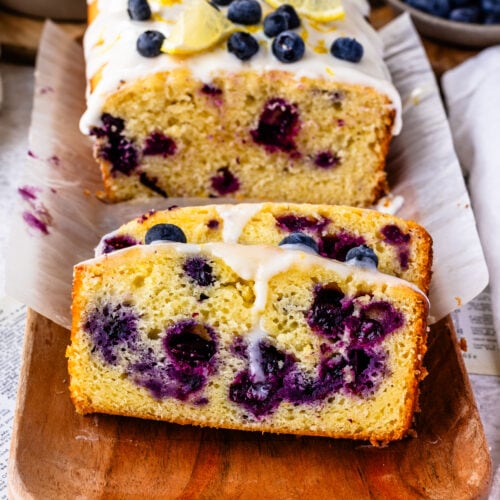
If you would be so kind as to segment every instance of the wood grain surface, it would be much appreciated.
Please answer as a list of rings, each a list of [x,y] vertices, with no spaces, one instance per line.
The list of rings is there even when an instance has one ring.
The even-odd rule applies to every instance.
[[[33,64],[35,60],[38,47],[44,24],[44,20],[21,15],[16,13],[7,11],[0,7],[0,44],[2,47],[2,59],[19,63]],[[86,27],[86,23],[70,22],[58,22],[57,25],[67,33],[72,39],[79,40],[82,38]]]
[[[384,448],[376,448],[362,442],[208,429],[105,415],[80,416],[76,414],[69,398],[65,349],[69,339],[69,332],[30,310],[28,317],[23,364],[9,466],[9,493],[12,498],[62,499],[77,498],[234,498],[245,499],[404,498],[467,499],[484,497],[489,489],[491,463],[481,423],[450,318],[443,320],[431,328],[428,352],[424,361],[430,374],[422,384],[421,411],[416,420],[417,437],[394,443]]]

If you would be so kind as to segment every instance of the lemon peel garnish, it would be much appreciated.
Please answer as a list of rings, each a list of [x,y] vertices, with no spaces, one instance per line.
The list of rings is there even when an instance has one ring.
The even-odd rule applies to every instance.
[[[319,54],[323,54],[328,53],[328,49],[326,46],[325,40],[319,39],[316,45],[316,46],[313,47],[314,52],[318,53]]]
[[[232,33],[237,31],[238,27],[226,18],[225,15],[210,4],[205,0],[192,0],[186,3],[186,7],[179,17],[167,39],[163,42],[161,50],[165,53],[173,55],[187,55],[204,51],[214,46],[226,38]]]
[[[164,6],[171,6],[178,3],[182,3],[184,1],[182,0],[159,0],[159,3]]]
[[[308,18],[316,21],[325,22],[341,19],[344,17],[345,13],[341,0],[264,0],[270,5],[275,8],[277,8],[284,4],[292,5],[298,13]]]

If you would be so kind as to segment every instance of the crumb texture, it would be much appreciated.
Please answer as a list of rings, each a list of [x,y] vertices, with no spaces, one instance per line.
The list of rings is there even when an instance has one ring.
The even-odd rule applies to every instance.
[[[297,259],[297,253],[266,246],[255,247],[255,253],[267,270],[270,251],[279,262],[290,259],[289,265],[253,274],[232,268],[210,245],[186,252],[169,243],[131,247],[81,264],[75,267],[72,342],[68,349],[71,397],[80,413],[99,412],[218,427],[386,441],[402,438],[408,432],[418,397],[418,383],[422,376],[421,362],[425,347],[426,298],[400,281],[389,284],[351,266],[338,264],[339,268],[323,265],[324,258]]]
[[[235,197],[239,199],[342,204],[365,206],[372,204],[386,191],[385,158],[390,140],[395,112],[387,97],[371,88],[319,79],[297,78],[285,71],[272,71],[261,74],[250,71],[242,71],[236,74],[219,74],[209,82],[197,81],[184,68],[164,73],[159,73],[127,84],[107,98],[102,111],[101,125],[93,128],[90,133],[95,137],[95,155],[101,166],[107,194],[113,202],[141,196]]]

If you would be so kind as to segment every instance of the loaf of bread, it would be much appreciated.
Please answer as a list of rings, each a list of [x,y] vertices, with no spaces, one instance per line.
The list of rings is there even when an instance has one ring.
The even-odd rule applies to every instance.
[[[98,412],[212,427],[368,440],[377,445],[404,437],[410,430],[418,399],[418,384],[426,373],[422,365],[426,336],[427,299],[416,287],[402,280],[365,267],[350,265],[301,251],[300,246],[243,245],[226,243],[189,244],[168,242],[156,242],[115,251],[76,265],[74,277],[71,343],[68,349],[71,397],[79,413]]]
[[[219,2],[218,11],[203,0],[131,2],[147,4],[150,16],[138,21],[126,0],[93,0],[89,5],[89,25],[84,42],[88,82],[87,109],[81,120],[81,130],[94,138],[95,156],[101,167],[107,199],[117,201],[146,196],[181,197],[230,197],[240,199],[341,204],[357,206],[370,206],[387,190],[385,160],[391,137],[400,131],[400,98],[391,81],[383,60],[381,41],[365,20],[357,0],[343,0],[345,15],[337,20],[321,21],[307,13],[296,15],[296,22],[279,35],[266,35],[264,21],[269,14],[276,15],[277,11],[261,0],[246,0],[255,3],[262,13],[248,25],[244,19],[228,20],[229,12],[236,0],[228,7]],[[251,37],[258,52],[244,60],[225,35],[205,49],[193,45],[169,46],[182,25],[185,33],[196,31],[203,39],[205,25],[217,29],[218,23],[243,42]],[[288,46],[299,47],[290,60],[279,60]],[[189,24],[201,18],[206,22],[194,27]]]
[[[142,215],[102,238],[96,250],[97,255],[135,244],[143,244],[147,233],[153,226],[164,223],[178,225],[190,243],[200,243],[220,241],[247,244],[262,243],[276,245],[292,233],[301,232],[311,237],[317,242],[319,255],[345,262],[348,251],[358,246],[365,245],[372,249],[378,259],[378,270],[401,278],[416,284],[424,293],[428,293],[431,276],[432,256],[432,240],[424,228],[413,222],[372,210],[340,206],[278,203],[263,203],[261,204],[211,205],[195,207],[176,207],[163,211],[153,211]]]

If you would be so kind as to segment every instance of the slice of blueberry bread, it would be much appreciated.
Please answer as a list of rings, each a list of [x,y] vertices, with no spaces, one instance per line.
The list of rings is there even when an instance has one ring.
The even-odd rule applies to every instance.
[[[349,251],[360,246],[368,246],[377,256],[379,270],[414,283],[424,292],[428,293],[431,276],[432,256],[432,239],[425,229],[413,222],[372,210],[344,206],[274,203],[257,204],[211,205],[196,207],[176,207],[163,211],[152,211],[138,217],[102,238],[96,250],[97,255],[111,252],[117,249],[145,242],[146,235],[153,226],[161,224],[172,224],[181,227],[189,243],[201,243],[213,241],[236,242],[244,244],[263,243],[277,245],[286,238],[297,233],[304,233],[316,242],[320,256],[345,261]]]
[[[93,0],[89,2],[89,25],[84,41],[88,83],[87,106],[80,128],[94,140],[94,154],[101,167],[106,194],[112,202],[139,197],[217,197],[323,203],[339,203],[369,207],[387,190],[385,160],[392,136],[401,129],[401,103],[383,59],[381,39],[365,20],[358,0],[343,0],[335,19],[331,19],[332,12],[311,14],[287,5],[277,9],[264,0],[222,1],[188,0],[142,0],[131,3],[141,6],[139,14],[126,0],[105,1]],[[313,9],[328,8],[328,2],[308,2]],[[183,39],[195,31],[198,35],[194,44]],[[207,34],[210,46],[198,45]]]
[[[71,397],[79,413],[99,412],[213,427],[359,439],[381,444],[407,436],[418,401],[418,383],[426,374],[421,362],[425,349],[428,302],[425,296],[413,285],[364,266],[350,265],[311,254],[304,242],[283,247],[264,245],[254,246],[224,243],[188,244],[153,240],[149,245],[129,247],[76,265],[74,275],[71,344],[68,349]]]

